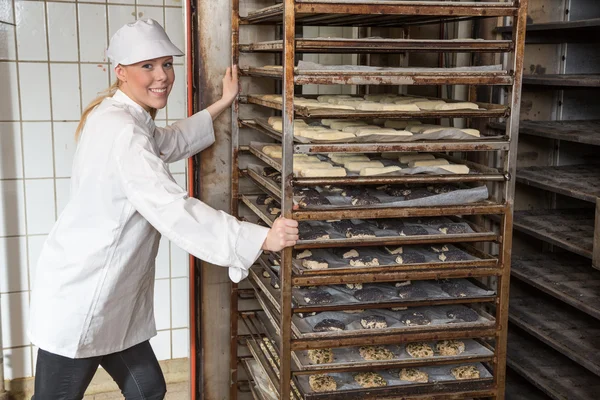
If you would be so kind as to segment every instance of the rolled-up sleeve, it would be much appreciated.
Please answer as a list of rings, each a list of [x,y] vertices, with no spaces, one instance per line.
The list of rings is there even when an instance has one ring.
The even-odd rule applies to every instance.
[[[162,234],[178,246],[200,259],[220,266],[229,267],[229,276],[234,282],[238,282],[248,276],[247,271],[261,253],[261,248],[269,229],[253,224],[242,222],[222,211],[215,210],[197,199],[188,196],[185,190],[177,185],[169,172],[165,163],[156,153],[153,141],[143,130],[133,124],[128,124],[115,140],[113,151],[119,177],[128,199],[136,210]]]
[[[154,139],[160,151],[160,158],[167,163],[171,163],[183,159],[188,158],[207,148],[214,143],[215,139],[212,118],[210,114],[206,109],[190,117],[163,128],[157,126],[154,132]]]

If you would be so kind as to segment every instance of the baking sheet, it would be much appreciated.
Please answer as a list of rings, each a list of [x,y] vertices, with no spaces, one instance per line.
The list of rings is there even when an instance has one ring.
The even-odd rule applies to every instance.
[[[446,140],[480,140],[501,139],[502,135],[476,137],[468,134],[457,128],[448,127],[439,131],[425,134],[421,133],[414,133],[410,136],[401,136],[379,135],[375,133],[363,136],[359,136],[343,139],[324,140],[307,138],[302,136],[294,135],[294,138],[297,142],[305,144],[316,143],[370,143],[375,142],[379,143],[408,142],[423,141]],[[266,121],[257,118],[256,122],[265,128],[277,133],[278,135],[282,135],[282,133],[273,129]],[[310,126],[319,126],[327,127],[317,123],[311,123]],[[319,109],[319,106],[309,108],[312,110]],[[329,107],[325,110],[331,110]]]
[[[321,338],[347,336],[356,336],[357,334],[378,333],[384,334],[389,333],[411,332],[428,330],[450,326],[456,329],[493,326],[495,319],[491,316],[485,317],[480,313],[477,321],[471,322],[459,322],[446,316],[446,311],[470,308],[462,305],[441,305],[439,306],[411,307],[407,310],[393,311],[389,309],[375,309],[365,310],[359,313],[349,313],[342,311],[328,311],[304,318],[294,315],[292,317],[293,327],[302,338]],[[409,326],[403,324],[400,320],[404,313],[420,311],[432,321],[429,325]],[[314,332],[313,327],[324,319],[336,319],[345,324],[346,329],[342,331]],[[361,319],[366,316],[382,316],[386,321],[389,327],[381,329],[363,329],[360,323]]]
[[[254,359],[244,360],[248,368],[250,374],[253,380],[257,390],[259,390],[266,400],[278,400],[278,395],[268,378],[266,373],[262,367],[259,362]]]
[[[327,305],[358,304],[371,304],[383,302],[392,302],[396,303],[407,302],[413,302],[421,300],[464,299],[486,297],[495,295],[495,291],[483,289],[466,279],[453,279],[449,282],[465,285],[465,297],[459,297],[453,296],[446,292],[442,288],[442,282],[430,281],[412,281],[410,286],[419,290],[423,290],[424,296],[418,297],[402,298],[397,295],[400,288],[395,287],[394,283],[381,283],[363,284],[363,288],[376,288],[383,292],[385,297],[379,300],[367,301],[361,301],[354,297],[356,290],[347,288],[345,285],[339,285],[319,286],[319,289],[327,292],[332,295],[332,302]],[[307,303],[304,298],[309,293],[315,290],[307,287],[301,287],[299,288],[293,288],[292,293],[293,298],[297,305],[304,306],[315,306],[315,304]],[[266,277],[263,282],[267,284]]]
[[[471,365],[477,368],[480,374],[480,379],[488,379],[493,377],[484,365],[480,363],[465,363],[453,365],[424,367],[419,367],[418,369],[425,372],[429,375],[429,383],[434,384],[438,382],[458,381],[451,375],[451,369],[458,366],[467,365]],[[350,390],[377,390],[377,388],[370,389],[366,389],[360,386],[353,378],[358,373],[342,373],[332,373],[326,374],[334,378],[337,384],[337,391]],[[404,381],[400,380],[399,375],[399,370],[383,370],[377,371],[387,382],[387,387],[417,385],[423,385],[423,383]],[[310,375],[299,375],[297,380],[303,393],[314,393],[310,387],[309,380]],[[467,382],[475,380],[462,380],[458,382]]]
[[[479,357],[492,357],[495,353],[473,339],[459,339],[465,344],[465,351],[459,355],[455,356],[442,356],[436,350],[436,341],[425,341],[435,352],[434,356],[423,358],[416,358],[409,355],[406,350],[406,344],[390,345],[384,345],[380,346],[390,351],[394,357],[390,360],[366,360],[361,356],[359,351],[360,347],[339,347],[331,349],[333,354],[334,359],[333,363],[321,364],[314,364],[308,356],[308,351],[296,351],[297,360],[304,366],[313,366],[317,365],[324,368],[328,366],[332,368],[339,368],[342,364],[346,365],[359,364],[368,364],[376,369],[378,364],[383,364],[407,362],[422,362],[424,361],[433,363],[437,362]]]
[[[487,186],[483,185],[472,188],[460,188],[451,192],[446,193],[436,194],[423,198],[411,200],[406,200],[401,196],[396,197],[387,195],[382,191],[375,188],[366,187],[364,192],[379,199],[381,203],[364,206],[353,206],[351,203],[351,197],[344,197],[339,194],[321,187],[314,188],[330,201],[331,205],[311,206],[306,208],[313,210],[332,210],[352,208],[358,209],[365,208],[371,209],[395,207],[424,207],[441,206],[460,205],[481,202],[489,198],[489,194]],[[247,168],[262,176],[263,166],[252,164]],[[295,196],[294,203],[301,199]],[[409,187],[419,188],[418,186],[410,185]]]

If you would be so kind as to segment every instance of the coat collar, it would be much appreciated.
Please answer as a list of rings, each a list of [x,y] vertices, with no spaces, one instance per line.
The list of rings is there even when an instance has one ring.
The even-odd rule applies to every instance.
[[[154,121],[148,112],[144,108],[129,97],[125,93],[118,89],[112,97],[113,100],[119,103],[126,105],[138,119],[149,127],[153,130],[155,127]]]

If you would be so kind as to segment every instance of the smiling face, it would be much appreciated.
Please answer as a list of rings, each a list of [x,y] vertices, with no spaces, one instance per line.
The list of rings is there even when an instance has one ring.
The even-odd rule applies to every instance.
[[[173,67],[173,57],[169,56],[145,61],[125,66],[119,65],[114,69],[118,78],[121,82],[120,89],[129,97],[148,111],[152,108],[157,109],[161,109],[166,106],[168,97],[173,85],[175,78]]]

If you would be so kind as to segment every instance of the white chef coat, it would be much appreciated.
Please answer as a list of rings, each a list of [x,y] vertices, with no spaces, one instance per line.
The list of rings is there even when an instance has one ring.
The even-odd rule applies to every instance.
[[[123,350],[147,340],[156,335],[153,306],[155,260],[161,234],[199,259],[229,268],[229,277],[237,283],[248,275],[247,270],[260,254],[268,229],[244,222],[188,196],[186,191],[176,184],[165,164],[189,157],[210,146],[215,141],[211,116],[206,110],[166,128],[156,127],[149,114],[122,92],[118,90],[113,97],[105,99],[88,117],[74,157],[70,199],[44,244],[36,269],[31,301],[29,332],[32,343],[47,351],[70,358],[83,358],[109,354]]]

